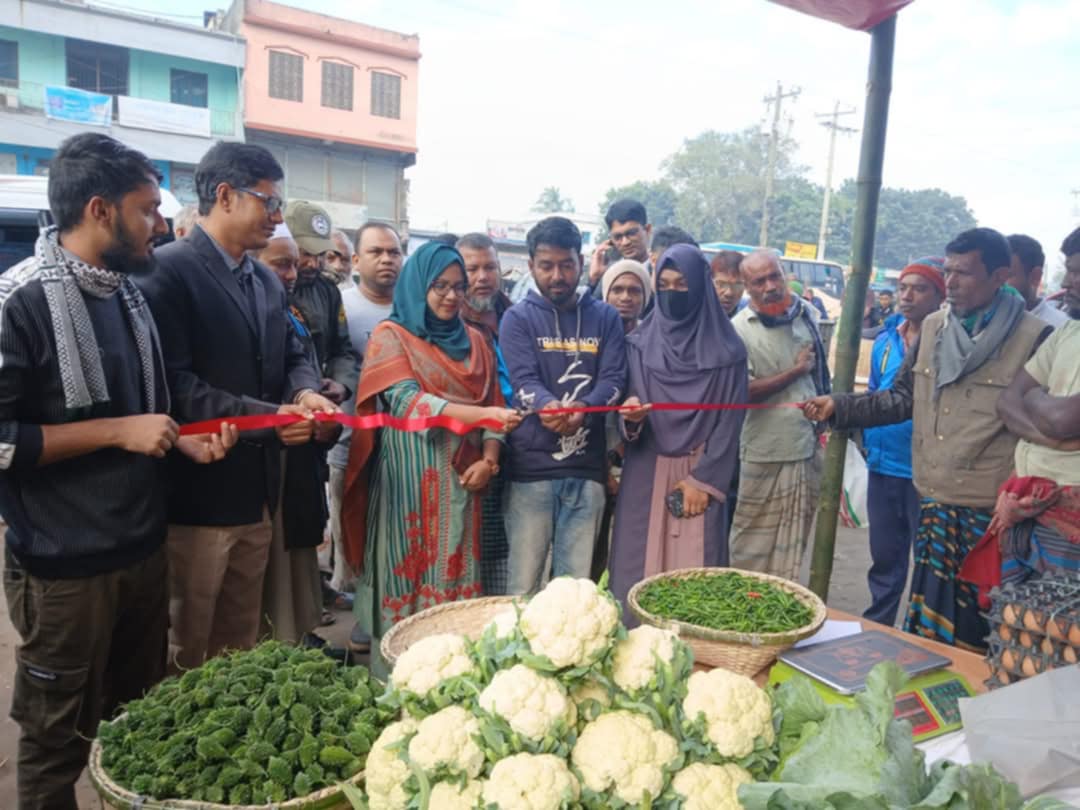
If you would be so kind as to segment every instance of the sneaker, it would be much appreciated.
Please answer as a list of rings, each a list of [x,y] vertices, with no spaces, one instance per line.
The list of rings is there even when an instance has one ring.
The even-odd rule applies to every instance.
[[[351,650],[358,653],[369,652],[371,648],[371,638],[370,634],[363,630],[359,624],[355,624],[351,632],[348,645]]]

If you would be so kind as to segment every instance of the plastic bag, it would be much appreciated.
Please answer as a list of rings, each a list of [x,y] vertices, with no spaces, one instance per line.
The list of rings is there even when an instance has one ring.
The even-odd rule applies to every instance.
[[[849,528],[866,528],[869,524],[867,500],[868,474],[866,463],[856,443],[849,439],[846,445],[846,451],[843,478],[843,491],[839,513],[840,523]]]

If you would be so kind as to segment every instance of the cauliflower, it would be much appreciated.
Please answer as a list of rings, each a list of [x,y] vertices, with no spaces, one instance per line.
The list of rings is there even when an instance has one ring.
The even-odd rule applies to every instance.
[[[577,717],[575,721],[579,731],[589,722],[595,719],[599,714],[612,706],[612,696],[608,688],[593,677],[587,677],[575,685],[570,691],[570,697],[576,711]]]
[[[512,608],[496,614],[484,629],[485,634],[490,629],[492,630],[496,639],[505,639],[512,635],[518,624],[518,614],[516,610]]]
[[[552,678],[541,675],[519,663],[510,669],[496,673],[490,684],[480,693],[479,702],[481,708],[506,720],[512,730],[532,741],[539,742],[550,735],[558,733],[561,725],[565,728],[573,723],[576,718],[575,707],[560,684]]]
[[[675,774],[672,784],[673,791],[683,800],[682,810],[743,810],[737,795],[739,785],[752,782],[753,778],[749,772],[735,764],[705,764],[700,762],[689,765]]]
[[[706,672],[695,672],[689,679],[688,692],[683,701],[683,708],[687,722],[694,724],[703,719],[706,738],[722,757],[740,759],[754,752],[759,738],[765,746],[771,746],[775,739],[772,717],[772,705],[769,696],[748,677],[720,668]]]
[[[464,636],[453,634],[437,634],[421,639],[408,648],[398,659],[391,674],[391,681],[396,688],[423,697],[448,680],[457,676],[478,674],[469,655],[469,643]]]
[[[470,780],[465,785],[461,786],[453,782],[441,782],[434,785],[431,791],[428,807],[439,810],[472,810],[478,806],[485,782],[478,780]]]
[[[628,692],[634,692],[648,687],[656,673],[657,657],[662,662],[672,662],[675,656],[676,635],[669,631],[646,625],[642,625],[630,631],[625,638],[615,645],[612,666],[612,677],[616,685]]]
[[[557,668],[588,666],[596,661],[607,648],[618,626],[619,612],[614,599],[599,590],[596,584],[589,580],[560,577],[555,579],[526,605],[520,617],[519,625],[534,654],[546,657]]]
[[[655,728],[647,717],[627,711],[616,711],[603,714],[584,728],[572,752],[572,762],[580,774],[584,785],[598,794],[607,792],[626,803],[635,805],[643,801],[646,793],[653,799],[658,798],[664,789],[665,770],[679,765],[679,746],[672,735]]]
[[[399,757],[397,750],[388,749],[414,733],[417,727],[414,721],[407,717],[400,721],[392,723],[384,729],[374,743],[367,757],[365,768],[365,778],[370,810],[404,810],[409,800],[404,785],[410,775],[409,765]]]
[[[522,753],[503,759],[496,763],[482,791],[485,805],[495,805],[501,810],[560,810],[569,806],[578,799],[581,787],[564,760],[552,754],[534,754]]]
[[[465,709],[455,705],[441,710],[427,717],[420,722],[415,735],[409,742],[408,753],[410,760],[429,774],[443,768],[455,775],[463,773],[472,778],[478,776],[484,765],[484,753],[472,737],[479,734],[480,722]]]

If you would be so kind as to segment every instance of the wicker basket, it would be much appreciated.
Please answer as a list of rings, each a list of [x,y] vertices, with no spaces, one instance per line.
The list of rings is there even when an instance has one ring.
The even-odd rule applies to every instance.
[[[632,587],[628,599],[629,608],[643,623],[676,631],[692,648],[696,662],[714,667],[720,667],[752,677],[773,662],[779,653],[818,631],[826,619],[826,606],[814,593],[798,584],[776,576],[729,568],[706,568],[682,569],[663,573],[644,579]],[[649,584],[662,579],[681,579],[703,574],[717,574],[732,570],[744,576],[769,583],[791,594],[811,609],[813,615],[809,624],[795,630],[777,633],[746,633],[716,630],[656,616],[643,610],[638,601],[639,593]]]
[[[464,635],[474,640],[482,634],[483,630],[495,616],[513,605],[518,597],[506,596],[495,596],[450,602],[423,610],[395,624],[383,637],[380,644],[380,653],[388,665],[392,667],[400,655],[413,644],[423,638],[442,633],[455,633]]]
[[[89,776],[101,799],[104,807],[113,810],[342,810],[352,807],[338,786],[331,786],[304,797],[299,797],[283,803],[260,805],[227,805],[198,801],[172,799],[160,800],[143,798],[115,783],[101,764],[102,749],[99,740],[93,740],[89,759]],[[349,782],[360,787],[363,781],[363,771],[359,771]]]

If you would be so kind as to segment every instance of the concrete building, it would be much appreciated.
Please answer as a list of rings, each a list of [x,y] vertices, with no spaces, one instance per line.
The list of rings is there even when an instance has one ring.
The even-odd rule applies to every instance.
[[[163,184],[182,202],[194,201],[193,169],[200,158],[216,140],[243,140],[239,85],[245,56],[243,38],[231,33],[61,0],[0,0],[0,103],[0,174],[44,174],[56,146],[69,135],[90,129],[105,132],[152,157],[165,178]]]
[[[237,0],[217,25],[242,37],[247,44],[243,107],[246,141],[268,147],[286,170],[285,189],[286,197],[311,199],[326,207],[337,226],[353,229],[370,219],[388,222],[403,230],[407,229],[407,184],[403,170],[415,163],[419,42],[416,35],[406,35],[262,0]]]

